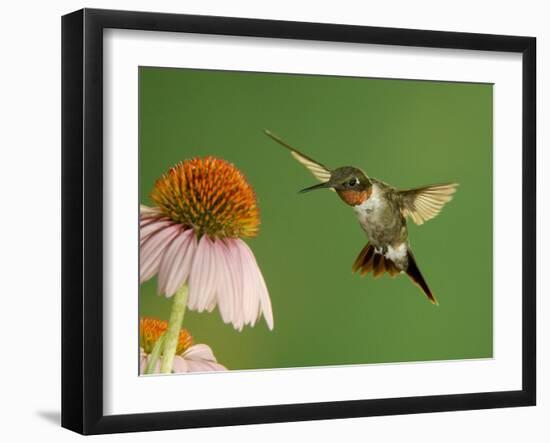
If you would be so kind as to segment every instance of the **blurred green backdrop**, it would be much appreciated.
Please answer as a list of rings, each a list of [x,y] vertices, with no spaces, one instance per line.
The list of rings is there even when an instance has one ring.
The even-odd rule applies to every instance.
[[[256,255],[269,289],[274,311],[275,329],[270,333],[262,317],[258,324],[239,333],[221,321],[217,309],[212,314],[187,312],[184,323],[198,342],[209,344],[220,362],[231,369],[272,368],[492,357],[492,85],[440,82],[194,70],[141,67],[140,72],[140,203],[151,204],[149,194],[156,179],[178,161],[196,156],[214,155],[231,161],[245,173],[258,195],[262,226],[258,238],[247,240]],[[263,134],[261,129],[268,128],[310,156],[331,167],[355,164],[368,174],[403,189],[438,182],[456,181],[461,184],[454,198],[436,218],[419,227],[409,222],[411,244],[419,266],[441,305],[434,307],[407,277],[362,278],[350,271],[352,263],[367,240],[352,212],[333,192],[323,191],[302,195],[296,191],[317,181],[282,148]],[[168,320],[172,300],[156,296],[156,277],[140,287],[140,314]]]

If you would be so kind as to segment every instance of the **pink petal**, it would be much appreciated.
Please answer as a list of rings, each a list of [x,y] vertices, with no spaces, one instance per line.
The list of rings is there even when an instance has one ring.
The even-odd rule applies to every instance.
[[[140,358],[140,375],[144,375],[145,369],[149,361],[150,356],[148,354],[142,353],[141,357]],[[156,364],[154,370],[153,368],[153,373],[160,373],[160,359]]]
[[[219,363],[215,362],[208,362],[209,365],[211,369],[209,370],[214,371],[228,371],[228,369],[224,366]]]
[[[260,302],[263,314],[269,329],[273,331],[274,325],[273,312],[270,298],[266,283],[261,272],[258,266],[258,276],[260,283]]]
[[[191,228],[180,233],[172,242],[168,247],[160,262],[158,278],[158,290],[159,294],[164,294],[168,297],[172,296],[188,278],[197,243],[195,233]]]
[[[160,221],[164,221],[171,220],[167,217],[163,216],[140,216],[140,228],[145,226],[153,222]]]
[[[174,358],[173,362],[172,371],[175,373],[184,373],[189,372],[188,367],[187,361],[183,358],[180,356],[176,355]]]
[[[181,228],[180,225],[174,225],[163,229],[152,235],[148,238],[140,248],[140,284],[152,277],[158,270],[162,256],[167,246],[179,232]]]
[[[204,360],[216,362],[217,361],[214,355],[212,349],[208,345],[204,344],[196,344],[187,349],[183,354],[182,357],[188,360]]]
[[[211,362],[209,363],[212,369],[212,371],[228,371],[228,370],[223,364]]]
[[[157,217],[140,217],[140,229],[150,224],[159,220],[159,218]]]
[[[248,267],[244,267],[245,279],[250,280],[251,287],[255,287],[256,292],[254,301],[260,303],[263,315],[270,330],[272,330],[274,326],[272,309],[268,291],[263,276],[253,253],[247,244],[243,241],[239,239],[240,243],[241,251],[246,258]],[[259,309],[258,305],[255,303],[250,307],[251,311],[246,312],[251,316],[254,316],[253,310],[257,313]]]
[[[189,278],[189,296],[188,305],[189,309],[201,312],[210,304],[215,294],[215,285],[216,281],[215,276],[216,270],[214,266],[212,242],[207,235],[203,235],[199,241],[193,261]],[[198,310],[199,305],[203,308]]]
[[[156,232],[169,226],[175,223],[169,220],[165,220],[153,219],[153,221],[144,226],[140,226],[140,245],[142,245],[148,237]]]
[[[260,287],[258,277],[257,265],[252,253],[244,241],[237,239],[236,244],[238,247],[242,266],[243,284],[243,305],[242,307],[245,318],[245,323],[253,326],[258,318],[259,317],[260,299]]]
[[[259,299],[263,315],[270,330],[273,330],[274,324],[272,308],[271,302],[266,284],[263,275],[252,251],[246,243],[242,242],[250,261],[251,271],[256,273],[258,283]]]
[[[234,297],[233,290],[232,273],[226,258],[225,247],[220,239],[213,242],[213,250],[216,263],[215,267],[216,273],[216,298],[222,319],[226,323],[232,322],[233,318],[233,303]]]
[[[198,361],[187,361],[188,372],[205,372],[222,371],[227,370],[225,367],[217,363],[212,362]]]
[[[239,250],[235,239],[225,239],[225,259],[231,270],[232,281],[233,285],[233,324],[236,330],[242,331],[245,323],[245,316],[243,310],[243,276],[241,259]]]
[[[187,368],[189,372],[223,371],[227,369],[222,365],[218,363],[210,347],[205,344],[198,344],[189,348],[182,356],[187,361]]]
[[[146,357],[141,357],[140,360],[139,374],[142,375],[144,374],[145,370],[148,360],[148,358]]]
[[[186,372],[199,372],[222,371],[228,370],[222,365],[217,362],[211,349],[208,345],[202,344],[192,346],[180,356],[174,356],[173,372],[181,373]]]
[[[212,290],[207,293],[211,294],[207,297],[200,297],[198,301],[197,308],[198,312],[202,312],[212,305],[212,301],[217,302],[217,298],[218,280],[222,272],[220,261],[220,255],[218,250],[218,246],[219,240],[213,239],[208,237],[207,241],[209,245],[210,251],[210,261],[209,272],[211,275],[213,285]]]
[[[210,301],[209,305],[206,307],[206,311],[210,313],[211,312],[213,311],[216,306],[216,302],[215,297],[214,299]]]
[[[147,364],[148,360],[148,357],[146,353],[144,352],[143,348],[140,348],[140,358],[139,373],[140,375],[144,374],[145,368]]]

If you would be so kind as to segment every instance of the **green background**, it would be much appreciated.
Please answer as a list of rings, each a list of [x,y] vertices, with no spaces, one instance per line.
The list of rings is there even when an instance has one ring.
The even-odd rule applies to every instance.
[[[492,357],[492,85],[478,84],[195,70],[141,67],[140,72],[140,203],[152,204],[148,196],[156,179],[176,162],[196,156],[212,155],[227,159],[244,172],[257,194],[261,213],[261,229],[258,237],[247,241],[255,254],[269,288],[274,312],[275,330],[269,331],[264,320],[239,332],[222,322],[217,309],[211,313],[186,312],[184,323],[198,342],[210,345],[219,361],[230,369],[271,368]],[[373,278],[351,273],[351,265],[367,240],[351,209],[329,190],[298,195],[297,190],[318,182],[280,146],[261,133],[265,127],[328,167],[352,165],[362,168],[369,175],[403,189],[433,183],[455,181],[461,183],[454,198],[436,218],[419,227],[409,221],[410,240],[417,262],[440,305],[435,307],[406,276]],[[156,295],[156,277],[140,286],[140,314],[168,320],[172,300]]]

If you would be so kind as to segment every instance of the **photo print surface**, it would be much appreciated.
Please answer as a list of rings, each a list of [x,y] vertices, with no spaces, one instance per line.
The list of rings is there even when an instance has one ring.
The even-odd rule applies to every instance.
[[[139,349],[141,374],[166,374],[489,358],[493,357],[492,236],[493,229],[492,172],[493,85],[489,84],[144,67],[139,68],[140,212],[140,240]]]

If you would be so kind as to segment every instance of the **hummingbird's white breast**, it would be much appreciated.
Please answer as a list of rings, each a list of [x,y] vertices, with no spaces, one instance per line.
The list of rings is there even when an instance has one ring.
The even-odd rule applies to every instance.
[[[366,230],[366,226],[376,221],[384,211],[387,205],[384,199],[381,195],[381,191],[377,184],[373,184],[370,196],[362,203],[353,207],[354,210],[362,227]]]
[[[391,199],[386,194],[389,190],[378,183],[373,183],[372,190],[369,197],[362,203],[353,207],[355,213],[362,228],[368,236],[369,240],[379,253],[390,254],[395,261],[400,262],[406,255],[407,250],[406,239],[406,226],[400,213],[398,208],[393,204]]]

